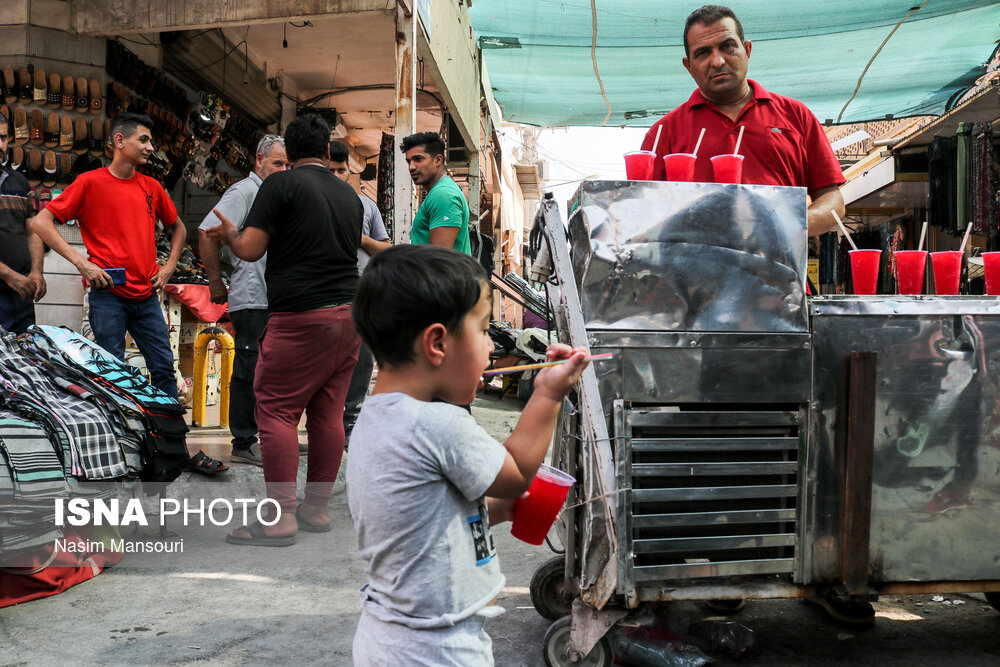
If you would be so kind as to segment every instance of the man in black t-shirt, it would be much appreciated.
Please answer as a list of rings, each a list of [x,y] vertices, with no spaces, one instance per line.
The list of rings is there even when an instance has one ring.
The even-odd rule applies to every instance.
[[[288,125],[284,138],[292,170],[273,174],[261,184],[242,233],[220,211],[214,211],[223,223],[205,232],[215,240],[230,244],[236,257],[253,262],[267,252],[266,280],[270,317],[260,344],[254,388],[257,399],[256,413],[267,493],[282,508],[278,521],[269,527],[257,522],[229,533],[227,541],[235,544],[284,546],[294,543],[296,531],[325,532],[330,530],[327,506],[342,458],[344,442],[343,415],[345,398],[360,344],[349,309],[358,283],[357,252],[361,240],[363,207],[355,191],[327,168],[329,126],[318,116],[301,116]],[[298,462],[297,426],[305,410],[309,443],[307,480],[303,505],[296,509],[296,477]]]
[[[30,185],[23,175],[5,166],[0,167],[0,282],[0,327],[15,333],[21,333],[35,323],[34,303],[44,297],[47,288],[43,275],[43,245],[39,237],[30,230],[28,220],[33,215],[29,199]],[[6,155],[10,128],[9,119],[0,112],[0,155]]]

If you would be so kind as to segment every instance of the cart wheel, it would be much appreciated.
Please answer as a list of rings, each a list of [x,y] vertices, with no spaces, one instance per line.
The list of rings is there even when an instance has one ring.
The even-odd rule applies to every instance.
[[[555,621],[571,613],[573,595],[567,592],[565,577],[565,559],[562,555],[549,560],[536,570],[531,580],[530,589],[531,600],[537,612],[544,618],[550,621]]]
[[[986,592],[984,594],[988,603],[996,610],[1000,613],[1000,592]]]
[[[607,636],[601,638],[589,654],[575,663],[570,660],[570,648],[571,616],[565,616],[552,624],[546,632],[543,642],[543,655],[545,663],[548,667],[611,667],[614,663],[614,654]]]

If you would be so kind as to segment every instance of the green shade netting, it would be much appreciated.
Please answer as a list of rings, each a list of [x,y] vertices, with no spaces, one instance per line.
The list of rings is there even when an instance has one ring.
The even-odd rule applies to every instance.
[[[493,91],[507,121],[544,126],[602,125],[608,112],[591,60],[592,18],[590,0],[475,0],[470,12]],[[743,23],[745,38],[753,42],[748,75],[769,90],[804,101],[821,121],[838,119],[867,64],[894,26],[923,0],[747,0],[728,3]],[[1000,3],[977,0],[930,0],[899,27],[872,63],[857,94],[844,111],[841,124],[883,119],[889,113],[896,117],[941,114],[984,73],[1000,36]],[[687,100],[696,85],[680,62],[684,55],[682,31],[687,15],[702,3],[667,0],[597,0],[597,62],[612,112],[606,124],[648,126],[663,114]]]

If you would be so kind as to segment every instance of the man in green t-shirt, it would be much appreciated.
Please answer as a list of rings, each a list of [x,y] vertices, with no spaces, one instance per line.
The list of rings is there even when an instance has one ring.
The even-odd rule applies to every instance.
[[[440,246],[471,254],[468,226],[470,214],[468,204],[461,189],[444,171],[444,144],[438,133],[426,132],[407,136],[402,141],[401,146],[413,181],[427,189],[427,194],[414,217],[410,238],[410,243]]]

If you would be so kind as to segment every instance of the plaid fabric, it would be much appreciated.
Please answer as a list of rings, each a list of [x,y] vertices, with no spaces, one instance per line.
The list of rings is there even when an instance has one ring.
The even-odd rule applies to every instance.
[[[71,452],[75,457],[72,473],[77,474],[75,467],[77,463],[83,476],[90,480],[109,479],[125,476],[127,470],[123,454],[116,435],[103,411],[96,405],[66,392],[56,386],[31,358],[20,352],[16,338],[8,332],[0,334],[0,376],[4,381],[8,393],[14,396],[28,399],[36,405],[32,407],[55,416],[68,433]]]
[[[188,430],[183,418],[183,409],[171,399],[171,404],[144,404],[139,397],[123,389],[123,383],[116,384],[108,381],[106,377],[77,364],[38,327],[18,338],[22,351],[45,365],[50,376],[61,387],[78,396],[89,394],[107,413],[110,422],[118,435],[130,474],[135,475],[146,481],[169,481],[175,479],[189,458],[184,437]],[[150,387],[141,376],[128,382],[140,381],[143,387]],[[64,330],[51,328],[58,333]]]
[[[14,487],[14,499],[38,497],[52,498],[66,495],[68,491],[61,462],[44,430],[37,425],[20,418],[12,412],[1,410],[0,415],[0,449],[6,461]]]

